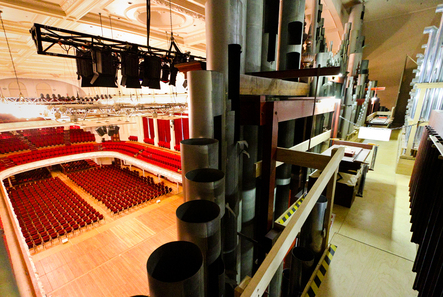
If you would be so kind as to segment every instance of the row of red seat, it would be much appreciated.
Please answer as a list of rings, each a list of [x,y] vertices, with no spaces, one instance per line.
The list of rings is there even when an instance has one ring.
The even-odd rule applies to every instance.
[[[120,152],[132,157],[136,157],[144,161],[176,172],[181,170],[181,160],[180,155],[163,149],[159,149],[152,147],[148,147],[128,142],[105,142],[101,144],[103,150]],[[50,158],[73,154],[96,151],[99,150],[99,144],[87,144],[57,147],[37,150],[8,156],[7,158],[16,165],[19,165]],[[0,164],[0,170],[3,170],[12,166],[5,164]]]
[[[130,141],[138,141],[138,136],[129,136],[128,139]]]
[[[70,139],[71,143],[86,142],[88,142],[95,141],[95,137],[92,133],[85,131],[81,129],[70,129]]]
[[[49,158],[52,158],[66,155],[83,153],[88,152],[96,151],[97,149],[94,144],[80,144],[82,145],[65,146],[46,149],[28,152],[26,153],[12,155],[7,157],[11,160],[17,165],[24,164]]]
[[[66,174],[82,170],[90,169],[91,168],[96,166],[90,165],[92,164],[85,160],[80,160],[78,161],[70,162],[68,163],[60,164],[62,168],[64,173]]]
[[[51,146],[60,145],[64,144],[64,127],[51,127],[47,128],[33,129],[19,131],[25,137],[33,144],[38,148],[43,147]]]
[[[103,142],[102,145],[103,150],[108,150],[120,152],[127,155],[134,157],[138,152],[144,148],[140,146],[132,143],[118,142]]]
[[[20,173],[14,176],[12,180],[12,186],[14,186],[33,181],[36,181],[44,179],[51,178],[51,174],[47,168],[40,168],[32,170],[26,172]]]
[[[124,210],[143,203],[159,196],[169,193],[170,189],[162,184],[150,184],[147,180],[118,167],[110,166],[103,167],[74,173],[68,175],[69,178],[100,202],[104,204],[112,213],[117,214]]]
[[[29,149],[29,146],[20,139],[18,138],[14,135],[8,132],[2,132],[4,133],[0,133],[0,154],[8,153],[13,152]]]
[[[8,189],[8,195],[12,204],[20,225],[22,233],[29,248],[35,248],[40,245],[63,236],[99,221],[105,217],[97,211],[76,193],[58,178],[51,178],[44,180],[22,185],[16,188],[12,188]]]
[[[144,142],[149,144],[154,145],[154,139],[146,138],[144,138]]]
[[[163,141],[159,141],[158,144],[160,147],[168,148],[169,150],[170,146],[170,143],[168,142]]]

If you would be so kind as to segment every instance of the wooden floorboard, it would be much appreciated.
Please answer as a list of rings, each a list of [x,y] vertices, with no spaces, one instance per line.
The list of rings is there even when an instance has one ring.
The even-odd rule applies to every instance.
[[[147,279],[146,264],[150,254],[158,247],[163,244],[177,239],[175,213],[176,208],[183,202],[182,194],[170,194],[148,202],[142,206],[114,216],[91,196],[73,183],[63,174],[59,173],[59,178],[68,185],[96,209],[105,215],[105,221],[76,235],[69,237],[69,241],[64,244],[58,242],[44,250],[40,250],[32,255],[39,277],[48,296],[83,296],[87,297],[110,296],[128,296],[140,294],[149,294]],[[171,182],[165,182],[174,186]]]

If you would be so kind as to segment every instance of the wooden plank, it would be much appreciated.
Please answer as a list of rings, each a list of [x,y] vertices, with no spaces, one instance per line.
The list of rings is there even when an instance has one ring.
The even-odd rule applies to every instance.
[[[276,101],[277,107],[277,113],[279,122],[295,119],[332,112],[335,110],[336,104],[339,99],[330,98],[321,100],[315,103],[315,110],[314,107],[314,99],[290,100]]]
[[[316,146],[323,142],[328,140],[330,136],[331,130],[328,130],[312,138],[311,139],[311,148]],[[308,149],[309,144],[309,140],[307,140],[294,146],[288,149],[298,151],[307,151]],[[256,178],[261,176],[262,168],[262,161],[259,161],[255,163],[255,176]],[[276,165],[277,167],[283,164],[283,162],[276,161]]]
[[[275,112],[275,107],[274,102],[266,102],[266,111],[265,116],[267,124],[264,126],[263,141],[263,155],[262,178],[262,185],[263,201],[260,202],[259,210],[258,211],[261,218],[267,218],[267,220],[260,220],[260,226],[258,226],[258,237],[260,238],[265,236],[268,231],[272,228],[273,223],[274,201],[274,193],[276,173],[276,159],[275,157],[277,148],[278,130],[278,125],[277,116]],[[265,203],[264,199],[267,199],[266,204]]]
[[[367,149],[372,150],[372,149],[375,144],[368,144],[355,142],[345,141],[337,139],[331,139],[332,141],[332,145],[342,145],[358,147],[365,149]]]
[[[338,171],[338,167],[333,175],[333,176],[328,183],[326,193],[326,197],[328,201],[327,207],[325,213],[324,227],[325,233],[325,239],[323,242],[322,249],[326,251],[329,245],[330,224],[334,202],[335,194],[336,183]],[[334,155],[337,153],[337,149],[334,149],[332,153]]]
[[[302,77],[311,77],[319,75],[320,76],[335,76],[340,74],[341,67],[324,67],[322,68],[316,68],[298,69],[288,70],[272,71],[260,72],[248,73],[251,75],[261,77],[273,78],[286,79],[290,79]]]
[[[317,153],[296,151],[289,149],[277,147],[276,160],[284,163],[303,167],[312,168],[323,170],[331,159],[329,156],[323,155]]]
[[[287,226],[283,231],[250,282],[241,296],[243,297],[262,296],[279,266],[283,260],[301,228],[322,192],[327,185],[334,177],[338,167],[344,155],[344,148],[339,148],[314,184],[296,213],[291,217]]]
[[[288,81],[283,80],[274,78],[268,78],[249,75],[240,75],[240,95],[256,95],[279,96],[305,96],[309,94],[309,84],[305,83]]]

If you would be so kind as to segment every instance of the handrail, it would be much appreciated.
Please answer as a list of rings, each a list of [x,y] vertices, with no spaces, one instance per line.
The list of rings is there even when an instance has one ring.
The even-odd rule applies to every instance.
[[[123,160],[142,169],[158,174],[160,174],[173,182],[182,183],[182,174],[168,170],[142,160],[127,155],[122,153],[107,150],[105,151],[96,151],[77,154],[73,154],[40,160],[10,167],[0,172],[0,181],[10,176],[33,169],[39,168],[62,163],[86,159],[90,159],[107,157],[116,158]]]
[[[442,143],[438,140],[438,138],[432,135],[429,136],[429,137],[432,141],[435,146],[438,150],[440,154],[439,159],[443,159],[443,147]]]
[[[241,295],[243,297],[262,296],[278,268],[283,260],[312,209],[323,191],[337,171],[341,161],[344,156],[344,148],[339,148],[335,153],[307,195],[297,211],[289,220],[287,227],[283,231],[259,268]]]

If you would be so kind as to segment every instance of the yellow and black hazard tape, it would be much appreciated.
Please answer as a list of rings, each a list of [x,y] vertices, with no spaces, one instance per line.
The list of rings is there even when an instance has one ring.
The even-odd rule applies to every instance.
[[[291,209],[289,209],[285,215],[278,221],[279,224],[284,225],[284,224],[289,218],[289,217],[295,213],[303,201],[304,199],[304,197],[301,197],[294,205]]]
[[[310,288],[308,290],[306,295],[304,296],[313,297],[317,295],[320,286],[325,276],[333,257],[338,247],[334,245],[330,245],[329,249],[323,261],[320,266],[314,279],[311,284]]]

